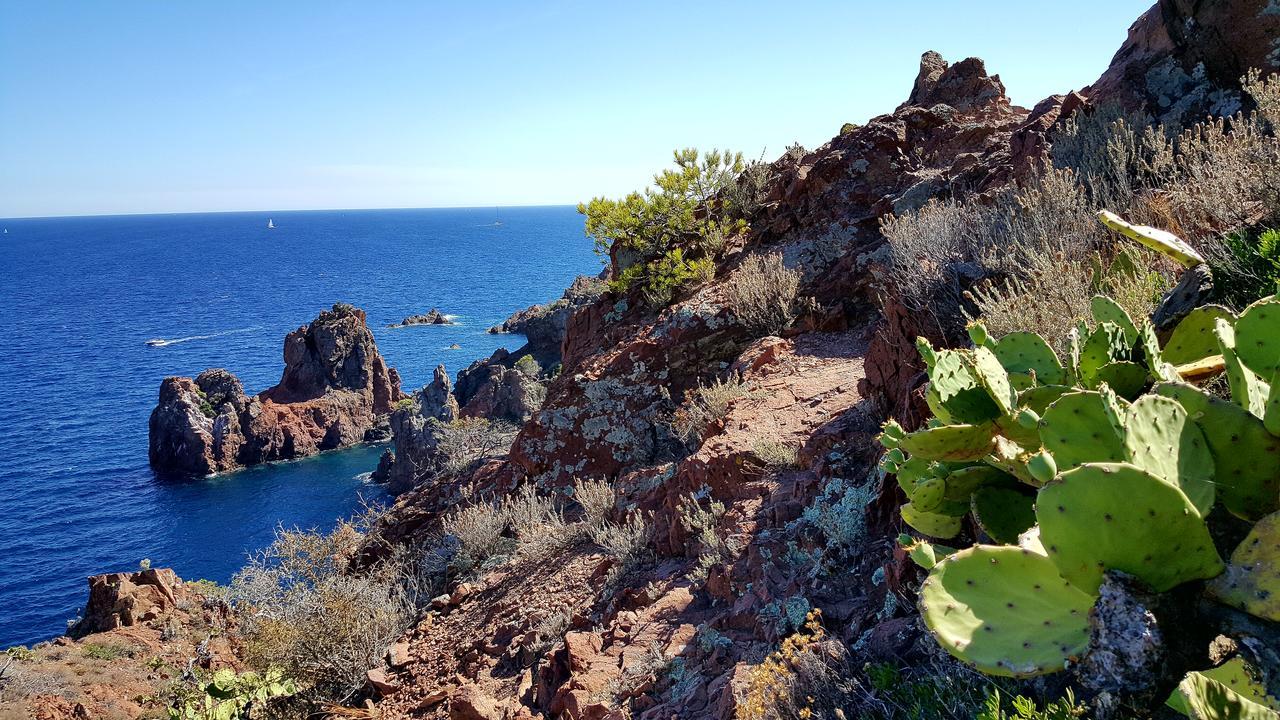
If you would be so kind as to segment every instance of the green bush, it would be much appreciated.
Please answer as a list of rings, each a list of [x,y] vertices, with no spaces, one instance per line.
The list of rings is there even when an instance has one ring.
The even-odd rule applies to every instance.
[[[737,192],[738,179],[746,167],[740,154],[713,150],[704,154],[692,148],[674,152],[675,168],[664,170],[655,176],[653,186],[618,200],[597,197],[577,208],[586,218],[585,233],[594,240],[597,253],[610,259],[612,270],[610,289],[618,294],[640,286],[649,304],[658,307],[669,304],[677,292],[709,277],[714,270],[714,259],[728,238],[746,229]]]
[[[1235,307],[1243,307],[1264,296],[1280,292],[1280,230],[1267,229],[1230,233],[1223,238],[1223,251],[1211,258],[1212,270],[1215,281],[1215,291],[1223,301]]]

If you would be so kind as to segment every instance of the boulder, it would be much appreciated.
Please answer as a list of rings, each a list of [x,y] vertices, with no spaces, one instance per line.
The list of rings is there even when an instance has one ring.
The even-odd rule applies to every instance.
[[[174,610],[179,602],[187,597],[184,582],[170,569],[148,569],[130,573],[112,573],[88,577],[89,597],[81,618],[69,631],[74,638],[154,620]]]
[[[448,316],[442,313],[437,308],[433,308],[427,312],[409,316],[403,319],[400,323],[389,325],[390,328],[397,328],[416,325],[450,325],[455,324]]]
[[[149,425],[149,459],[154,469],[202,476],[268,461],[291,459],[361,442],[376,435],[379,422],[403,396],[398,375],[380,356],[363,311],[340,304],[286,336],[284,347],[285,368],[280,383],[255,396],[247,397],[238,378],[222,368],[207,370],[194,379],[173,376],[162,381],[158,405],[152,412]]]

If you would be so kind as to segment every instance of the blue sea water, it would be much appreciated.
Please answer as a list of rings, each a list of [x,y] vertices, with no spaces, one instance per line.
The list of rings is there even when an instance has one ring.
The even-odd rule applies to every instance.
[[[400,371],[406,391],[427,383],[436,364],[444,363],[452,374],[503,345],[514,349],[524,338],[485,333],[515,309],[556,298],[575,276],[600,269],[573,207],[232,213],[0,220],[0,305],[4,326],[0,367],[0,648],[57,636],[86,600],[86,575],[136,568],[144,557],[185,577],[227,581],[249,552],[268,544],[277,525],[326,528],[355,509],[361,498],[385,501],[382,491],[361,477],[375,467],[380,448],[364,447],[192,481],[158,477],[147,466],[147,423],[162,377],[222,366],[239,375],[249,392],[262,391],[281,377],[283,336],[338,300],[364,308],[382,354]],[[456,317],[457,325],[390,329],[385,326],[435,306]],[[150,339],[168,339],[167,346],[147,346]]]

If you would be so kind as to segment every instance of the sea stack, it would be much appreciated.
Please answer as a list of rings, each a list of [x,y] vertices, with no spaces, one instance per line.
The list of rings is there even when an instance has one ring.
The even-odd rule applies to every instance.
[[[154,469],[198,475],[221,472],[264,462],[297,458],[375,438],[396,402],[404,397],[396,369],[388,368],[377,348],[363,311],[347,304],[336,304],[309,323],[288,334],[284,343],[285,369],[278,384],[254,396],[245,396],[240,380],[224,369],[209,369],[195,378],[169,377],[162,380],[158,405],[152,412],[149,425],[149,460]]]

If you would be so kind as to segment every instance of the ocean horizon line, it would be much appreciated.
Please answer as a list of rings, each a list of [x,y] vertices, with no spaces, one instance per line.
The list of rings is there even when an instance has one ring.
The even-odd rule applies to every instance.
[[[434,206],[415,206],[350,208],[309,208],[275,209],[221,210],[197,211],[101,213],[81,214],[14,216],[0,216],[0,222],[9,221],[57,219],[81,219],[127,217],[165,217],[191,215],[276,214],[319,212],[374,212],[391,211],[521,209],[574,207],[578,203],[546,203],[542,204]]]

